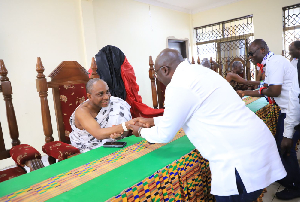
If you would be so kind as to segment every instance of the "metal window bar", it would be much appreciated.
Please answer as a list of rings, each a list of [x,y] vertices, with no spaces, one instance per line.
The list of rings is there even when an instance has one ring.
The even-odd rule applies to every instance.
[[[283,9],[283,53],[286,58],[291,59],[289,53],[289,46],[293,41],[300,40],[300,4],[297,4],[293,5],[281,8]]]
[[[237,57],[244,60],[246,65],[246,71],[245,78],[252,79],[252,81],[255,77],[255,67],[250,65],[247,57],[248,49],[248,45],[254,40],[253,21],[253,15],[248,15],[242,17],[216,23],[194,28],[196,33],[196,37],[197,53],[201,59],[206,58],[211,58],[219,64],[220,64],[222,68],[219,73],[225,77],[229,70],[224,68],[224,67],[229,65],[230,61]]]

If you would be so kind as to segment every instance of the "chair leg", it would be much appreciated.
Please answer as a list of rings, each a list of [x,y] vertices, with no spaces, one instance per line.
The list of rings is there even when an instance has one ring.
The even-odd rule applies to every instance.
[[[48,156],[48,161],[51,166],[53,164],[56,163],[56,159],[54,157],[50,156]]]

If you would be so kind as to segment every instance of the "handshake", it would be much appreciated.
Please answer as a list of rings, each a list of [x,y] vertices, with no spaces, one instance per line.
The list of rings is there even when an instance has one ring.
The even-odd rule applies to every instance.
[[[149,128],[153,126],[154,126],[154,120],[153,118],[149,118],[137,117],[139,118],[135,118],[129,121],[125,122],[125,126],[127,129],[128,130],[133,132],[131,133],[137,137],[141,137],[140,132],[142,128]],[[129,132],[125,130],[121,133],[115,133],[110,135],[110,138],[115,139],[123,138],[127,136],[128,136]]]

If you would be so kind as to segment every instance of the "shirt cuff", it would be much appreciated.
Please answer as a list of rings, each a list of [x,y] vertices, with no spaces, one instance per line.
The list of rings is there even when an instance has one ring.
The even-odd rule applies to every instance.
[[[289,138],[292,139],[293,137],[293,135],[295,131],[294,129],[284,129],[283,137]]]
[[[154,123],[154,124],[156,127],[159,123],[162,117],[163,116],[159,116],[157,117],[153,117]]]

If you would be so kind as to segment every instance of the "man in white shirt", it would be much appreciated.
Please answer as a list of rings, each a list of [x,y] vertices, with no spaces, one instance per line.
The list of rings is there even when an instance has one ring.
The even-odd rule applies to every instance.
[[[133,125],[128,126],[133,130],[133,134],[144,138],[152,143],[165,143],[171,141],[178,130],[182,127],[190,140],[199,151],[203,157],[209,160],[212,177],[211,193],[216,197],[217,202],[230,201],[253,202],[261,193],[263,189],[275,181],[284,178],[286,173],[280,159],[274,138],[264,122],[260,119],[249,109],[245,105],[227,81],[215,72],[207,68],[197,65],[192,65],[187,62],[183,62],[183,58],[178,51],[170,49],[165,49],[158,56],[155,63],[155,72],[159,81],[166,85],[165,98],[165,110],[163,116],[148,119],[142,118],[138,118],[134,120],[141,125],[150,127],[152,128],[143,128]]]
[[[288,155],[281,152],[281,143],[283,139],[284,124],[284,120],[288,109],[289,101],[289,94],[292,87],[292,83],[297,77],[297,70],[287,59],[280,55],[274,55],[269,49],[265,41],[261,39],[256,39],[250,44],[248,56],[251,61],[254,65],[262,65],[266,67],[265,78],[265,83],[268,84],[268,87],[262,87],[257,91],[242,91],[238,92],[241,96],[245,95],[257,97],[266,96],[268,97],[269,101],[275,100],[276,104],[280,107],[281,111],[279,115],[276,131],[275,137],[278,149],[281,154],[281,159],[284,166],[287,172],[287,177],[279,181],[283,185],[287,188],[281,192],[283,193],[277,193],[277,198],[283,198],[291,196],[290,191],[296,188],[298,181],[299,167],[296,155],[295,148],[290,152],[294,155]],[[294,133],[294,138],[299,138],[299,132]]]
[[[296,152],[295,150],[296,144],[299,139],[299,133],[300,113],[300,108],[299,97],[300,93],[299,82],[299,76],[293,77],[292,88],[289,94],[289,100],[288,109],[286,113],[286,117],[284,120],[284,129],[283,138],[281,144],[281,153],[290,157],[288,159],[290,164],[295,166],[289,166],[292,167],[299,168]],[[292,179],[293,185],[290,189],[288,188],[276,194],[277,198],[281,199],[288,200],[295,198],[300,197],[300,173],[299,169],[295,169],[290,171],[294,174],[291,175]],[[291,62],[292,65],[297,68],[297,64],[299,66],[298,71],[298,76],[299,74],[300,64],[298,63],[298,59],[300,56],[300,41],[295,41],[290,45],[289,49],[289,53],[293,59]],[[294,133],[294,128],[297,124],[298,133]]]

